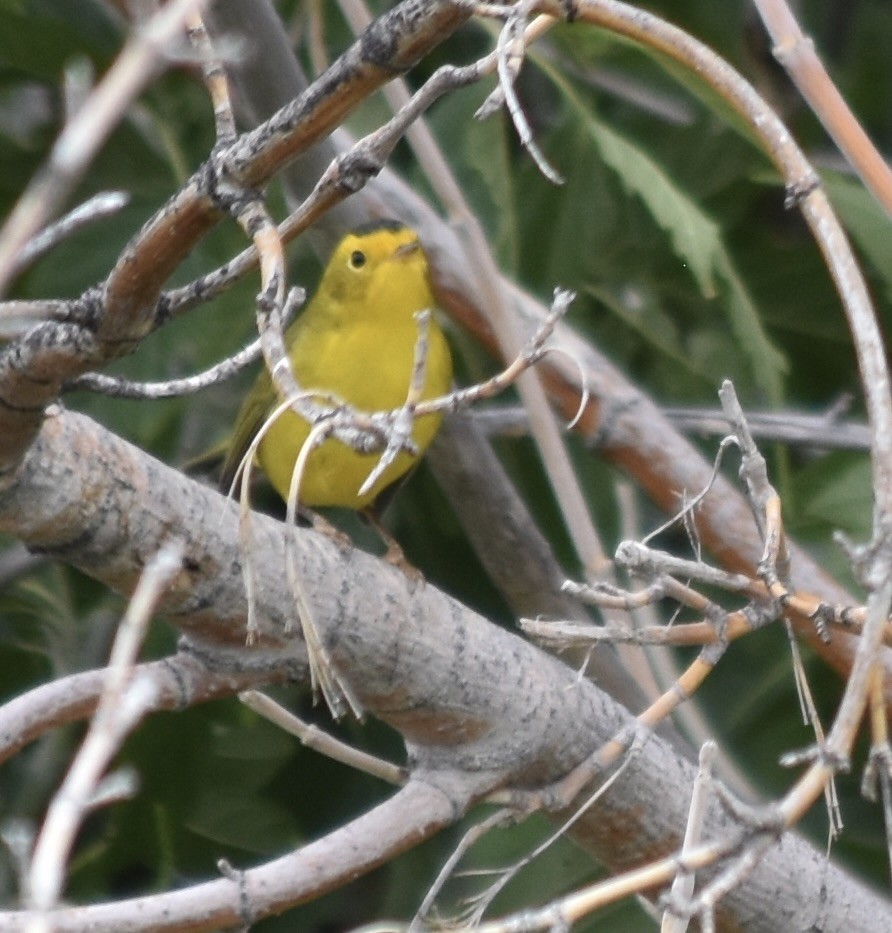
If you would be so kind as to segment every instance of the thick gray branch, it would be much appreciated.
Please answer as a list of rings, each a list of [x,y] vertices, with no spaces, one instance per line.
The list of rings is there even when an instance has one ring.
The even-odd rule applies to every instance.
[[[453,819],[481,792],[501,785],[531,788],[560,776],[605,741],[631,725],[631,717],[596,686],[522,639],[493,625],[428,584],[413,592],[401,573],[360,552],[346,551],[311,531],[299,531],[298,553],[305,594],[334,661],[369,711],[397,728],[405,737],[416,772],[441,785],[443,775],[464,775],[473,787],[460,780],[452,804]],[[262,652],[243,648],[246,613],[235,507],[213,491],[185,478],[79,414],[57,413],[48,419],[19,471],[0,486],[0,529],[71,563],[124,593],[132,589],[145,562],[171,534],[186,541],[186,566],[165,598],[162,611],[195,641],[230,649],[244,664],[292,655],[296,672],[303,669],[303,647],[297,632],[285,633],[291,599],[282,566],[286,531],[281,524],[258,514],[252,521]],[[805,929],[822,914],[825,930],[868,929],[889,912],[889,906],[793,835],[787,835],[768,855],[751,878],[724,901],[728,920],[749,930]],[[685,825],[688,797],[696,769],[656,736],[650,736],[625,770],[622,779],[576,827],[576,838],[616,871],[677,848]],[[704,825],[704,838],[725,838],[735,827],[714,807]],[[0,918],[1,930],[13,915]]]

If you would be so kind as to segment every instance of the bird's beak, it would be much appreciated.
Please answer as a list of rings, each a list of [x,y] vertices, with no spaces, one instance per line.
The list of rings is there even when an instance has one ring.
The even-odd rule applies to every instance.
[[[419,240],[415,240],[400,246],[395,250],[394,255],[397,259],[405,259],[417,252],[422,248]]]

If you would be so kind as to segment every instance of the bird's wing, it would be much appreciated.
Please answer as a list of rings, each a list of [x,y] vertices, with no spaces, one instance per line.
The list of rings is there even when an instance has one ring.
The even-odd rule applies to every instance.
[[[219,482],[221,491],[228,492],[241,462],[255,437],[274,405],[276,394],[268,371],[264,368],[259,375],[254,385],[242,406],[225,457]]]

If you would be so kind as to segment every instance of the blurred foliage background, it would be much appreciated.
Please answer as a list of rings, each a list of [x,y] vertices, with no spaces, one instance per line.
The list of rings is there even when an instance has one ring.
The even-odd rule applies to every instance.
[[[854,416],[860,416],[857,372],[842,312],[824,265],[798,214],[783,208],[783,190],[769,164],[709,95],[666,63],[601,31],[571,25],[556,29],[530,53],[518,87],[538,142],[567,184],[556,188],[539,175],[502,114],[481,124],[472,115],[491,84],[454,94],[431,111],[430,120],[507,273],[544,298],[557,284],[578,289],[572,322],[661,404],[714,405],[720,380],[732,376],[747,407],[820,412],[852,392]],[[71,871],[69,893],[74,900],[96,900],[159,890],[214,876],[219,857],[245,867],[299,845],[367,808],[388,789],[305,750],[232,700],[151,719],[129,741],[120,759],[138,769],[142,790],[132,802],[99,812],[86,824]],[[174,68],[145,91],[91,168],[76,198],[111,188],[128,191],[131,203],[117,216],[78,234],[19,278],[18,297],[71,297],[105,277],[130,235],[202,162],[214,141],[211,109],[201,83],[186,68]],[[101,75],[124,41],[121,21],[99,0],[0,0],[0,214],[6,214],[59,130],[63,117],[61,85],[64,68]],[[892,248],[887,219],[842,164],[818,123],[773,63],[762,30],[746,0],[643,3],[688,30],[740,69],[773,103],[813,159],[858,250],[885,327],[892,311]],[[13,542],[0,540],[0,686],[5,698],[64,674],[103,664],[123,601],[66,567],[46,564],[9,581],[1,573]],[[812,740],[800,722],[785,638],[774,629],[734,644],[698,699],[725,748],[763,794],[778,794],[792,781],[777,756]],[[869,528],[871,498],[866,454],[766,447],[774,482],[783,496],[789,528],[830,569],[850,585],[844,557],[830,538],[837,528],[859,539]],[[810,0],[799,12],[835,80],[882,152],[892,150],[892,9],[885,0]],[[394,503],[387,520],[427,578],[504,625],[514,621],[472,554],[432,476],[422,468]],[[191,398],[147,404],[73,394],[66,401],[168,462],[182,463],[225,435],[251,373],[223,387]],[[462,830],[458,827],[343,891],[255,929],[336,931],[375,917],[410,916]],[[237,349],[252,335],[254,280],[153,336],[114,369],[140,380],[189,375]],[[82,732],[71,728],[40,741],[0,769],[0,819],[38,820]],[[840,783],[846,829],[834,852],[863,876],[881,884],[887,870],[878,811],[859,800],[857,769]],[[559,843],[524,872],[496,903],[497,911],[540,902],[597,875],[597,869],[568,843]],[[504,439],[498,449],[571,575],[577,570],[530,442]],[[607,542],[619,540],[614,473],[571,439],[571,450]],[[279,5],[301,61],[311,71],[306,15],[310,6],[323,9],[325,52],[333,58],[351,39],[335,5],[282,0]],[[536,818],[517,828],[490,834],[468,859],[472,868],[508,864],[551,829]],[[492,47],[494,35],[478,23],[462,30],[408,77],[416,85],[442,61],[467,62]],[[192,254],[177,276],[183,282],[224,262],[244,246],[239,230],[226,224]],[[347,738],[399,761],[399,739],[375,722],[337,727]],[[494,362],[454,327],[451,336],[465,382],[494,371]],[[650,930],[654,924],[633,905],[625,905],[582,926],[586,930]],[[813,660],[808,668],[823,716],[832,715],[841,684]],[[300,242],[291,251],[294,281],[312,285],[319,267]],[[145,650],[160,657],[175,647],[175,633],[159,621]],[[278,697],[304,715],[329,725],[303,692],[281,690]],[[385,118],[383,103],[371,101],[349,124],[358,133]],[[15,873],[4,853],[0,858],[0,890],[7,905],[17,899]],[[404,146],[393,162],[422,192],[427,188]],[[817,807],[805,827],[820,846],[826,840],[827,818]],[[459,878],[448,890],[444,911],[481,882]],[[644,532],[660,518],[642,503]],[[701,448],[711,459],[716,439],[702,439]]]

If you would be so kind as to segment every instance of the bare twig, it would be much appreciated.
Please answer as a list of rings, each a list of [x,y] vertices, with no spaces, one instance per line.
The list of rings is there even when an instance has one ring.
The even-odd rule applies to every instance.
[[[699,757],[699,768],[692,792],[689,818],[679,860],[683,863],[688,853],[700,843],[708,796],[717,750],[716,744],[710,740],[701,747]],[[663,916],[660,933],[684,933],[688,926],[688,916],[685,906],[690,901],[694,888],[694,875],[679,872],[672,885],[669,896],[669,903]]]
[[[202,63],[202,72],[209,95],[213,104],[217,146],[223,146],[233,143],[237,135],[235,120],[231,102],[227,78],[220,60],[215,53],[199,11],[192,11],[187,18],[187,36],[197,51]]]
[[[455,872],[458,864],[471,848],[493,828],[503,828],[511,825],[519,819],[520,814],[516,811],[507,808],[498,810],[472,826],[461,838],[442,867],[436,878],[428,890],[411,923],[405,926],[401,925],[397,929],[404,929],[409,933],[413,933],[424,929],[423,923],[433,909],[436,899],[449,879]]]
[[[369,492],[384,472],[395,460],[400,453],[404,451],[417,455],[418,451],[412,437],[412,432],[417,408],[421,400],[424,389],[428,348],[428,338],[431,310],[428,309],[415,314],[418,330],[410,379],[405,404],[393,414],[392,429],[388,432],[387,443],[373,470],[369,474],[358,491],[358,495],[362,496]]]
[[[129,203],[130,195],[122,191],[110,191],[98,193],[70,211],[57,221],[47,226],[31,238],[21,250],[12,274],[16,275],[39,258],[54,249],[58,244],[86,226],[116,213]],[[4,316],[5,306],[0,304],[0,315]]]
[[[20,261],[21,252],[33,235],[45,224],[75,185],[129,103],[152,76],[168,45],[181,32],[185,19],[202,4],[204,0],[174,0],[161,8],[132,38],[95,90],[65,127],[53,147],[48,160],[33,179],[0,232],[0,295],[5,290]]]
[[[563,184],[564,179],[549,163],[537,145],[516,93],[515,85],[523,60],[526,40],[525,27],[533,2],[514,3],[505,18],[505,24],[500,32],[497,46],[499,85],[500,95],[489,97],[475,115],[480,119],[488,117],[499,105],[499,96],[504,101],[522,144],[544,176],[555,185]]]
[[[540,909],[524,911],[522,915],[511,916],[476,927],[475,933],[506,933],[519,929],[527,933],[533,933],[568,929],[576,922],[602,908],[621,899],[665,885],[680,872],[691,872],[711,866],[734,850],[734,844],[720,845],[702,845],[687,854],[684,859],[675,855],[624,873],[571,894]]]
[[[405,769],[354,748],[326,733],[315,725],[307,724],[266,695],[256,690],[239,693],[239,699],[252,710],[298,738],[303,745],[333,760],[397,786],[404,785],[409,774]]]
[[[287,656],[263,658],[262,663],[246,664],[244,657],[233,658],[224,651],[205,650],[200,659],[196,652],[185,647],[178,653],[158,661],[144,663],[138,666],[139,674],[156,683],[158,699],[152,711],[185,709],[209,700],[233,696],[241,690],[285,681],[294,677],[296,670],[294,659]],[[63,725],[86,720],[94,713],[104,688],[107,672],[103,669],[72,674],[38,686],[0,706],[0,763],[5,762],[27,745]]]
[[[183,550],[180,544],[172,544],[161,550],[147,567],[118,631],[112,650],[105,687],[86,737],[62,785],[50,804],[46,818],[36,843],[29,873],[28,885],[31,901],[38,914],[29,927],[29,933],[51,930],[51,923],[47,914],[56,904],[62,892],[66,863],[79,826],[87,812],[95,806],[102,775],[124,738],[155,701],[155,684],[146,677],[132,677],[135,660],[153,611],[165,586],[180,568]]]
[[[201,373],[186,378],[154,382],[140,383],[99,373],[87,373],[71,381],[66,388],[97,392],[114,397],[144,400],[153,400],[182,396],[198,392],[227,380],[257,360],[262,354],[262,338],[257,338],[242,350]],[[293,288],[285,304],[283,325],[287,325],[306,297],[302,288]]]
[[[851,397],[846,396],[829,407],[825,414],[812,414],[793,410],[777,411],[747,411],[747,420],[754,438],[764,441],[777,441],[799,448],[817,451],[840,449],[868,450],[870,441],[869,429],[863,422],[845,417],[845,408],[850,405]],[[717,408],[668,406],[661,409],[664,416],[681,431],[690,434],[707,436],[727,434],[728,426],[727,419]],[[505,405],[476,411],[473,417],[488,436],[519,437],[529,435],[529,420],[521,405]]]
[[[870,698],[871,746],[867,765],[864,771],[861,788],[861,792],[868,799],[876,802],[878,795],[882,806],[889,870],[892,876],[892,754],[888,734],[888,722],[882,692],[882,671],[875,669]]]
[[[347,706],[357,719],[362,719],[364,708],[348,678],[335,666],[316,621],[316,612],[308,597],[308,590],[304,585],[298,562],[297,517],[300,489],[309,456],[334,430],[334,421],[326,420],[313,426],[297,457],[292,473],[286,508],[286,523],[289,532],[286,539],[285,566],[289,589],[295,602],[295,611],[306,644],[310,670],[311,688],[315,698],[320,691],[335,720],[343,716]]]
[[[618,564],[636,576],[653,579],[664,575],[695,580],[706,585],[713,585],[732,592],[745,593],[754,596],[761,595],[763,590],[751,577],[737,573],[730,573],[722,569],[709,566],[702,561],[695,561],[678,557],[661,551],[657,551],[635,541],[624,541],[618,546],[615,558]]]
[[[790,623],[785,620],[785,628],[791,652],[793,675],[804,723],[812,728],[818,748],[822,747],[825,741],[825,734],[807,677],[800,650]],[[828,815],[828,829],[831,841],[835,840],[843,830],[843,823],[836,786],[835,777],[830,777],[824,790],[825,803]]]
[[[566,836],[570,828],[584,816],[610,789],[621,777],[632,758],[637,752],[637,745],[633,741],[620,765],[584,800],[562,824],[542,842],[512,865],[504,869],[491,870],[487,873],[499,875],[497,880],[484,891],[470,900],[468,911],[462,920],[469,928],[476,929],[480,923],[485,912],[495,898],[511,880],[561,838]]]
[[[752,872],[766,851],[775,841],[771,834],[763,834],[752,839],[737,858],[732,861],[701,893],[696,899],[693,905],[699,915],[701,930],[705,933],[716,933],[715,913],[717,904],[730,891],[739,886]]]
[[[799,447],[818,450],[844,449],[869,450],[870,435],[867,426],[860,422],[841,418],[839,408],[835,403],[826,413],[815,415],[791,411],[769,412],[747,412],[747,421],[754,437],[763,440],[774,440]],[[662,409],[665,416],[682,431],[697,434],[713,434],[724,435],[727,431],[727,418],[713,409],[703,408],[682,408],[670,407]]]

